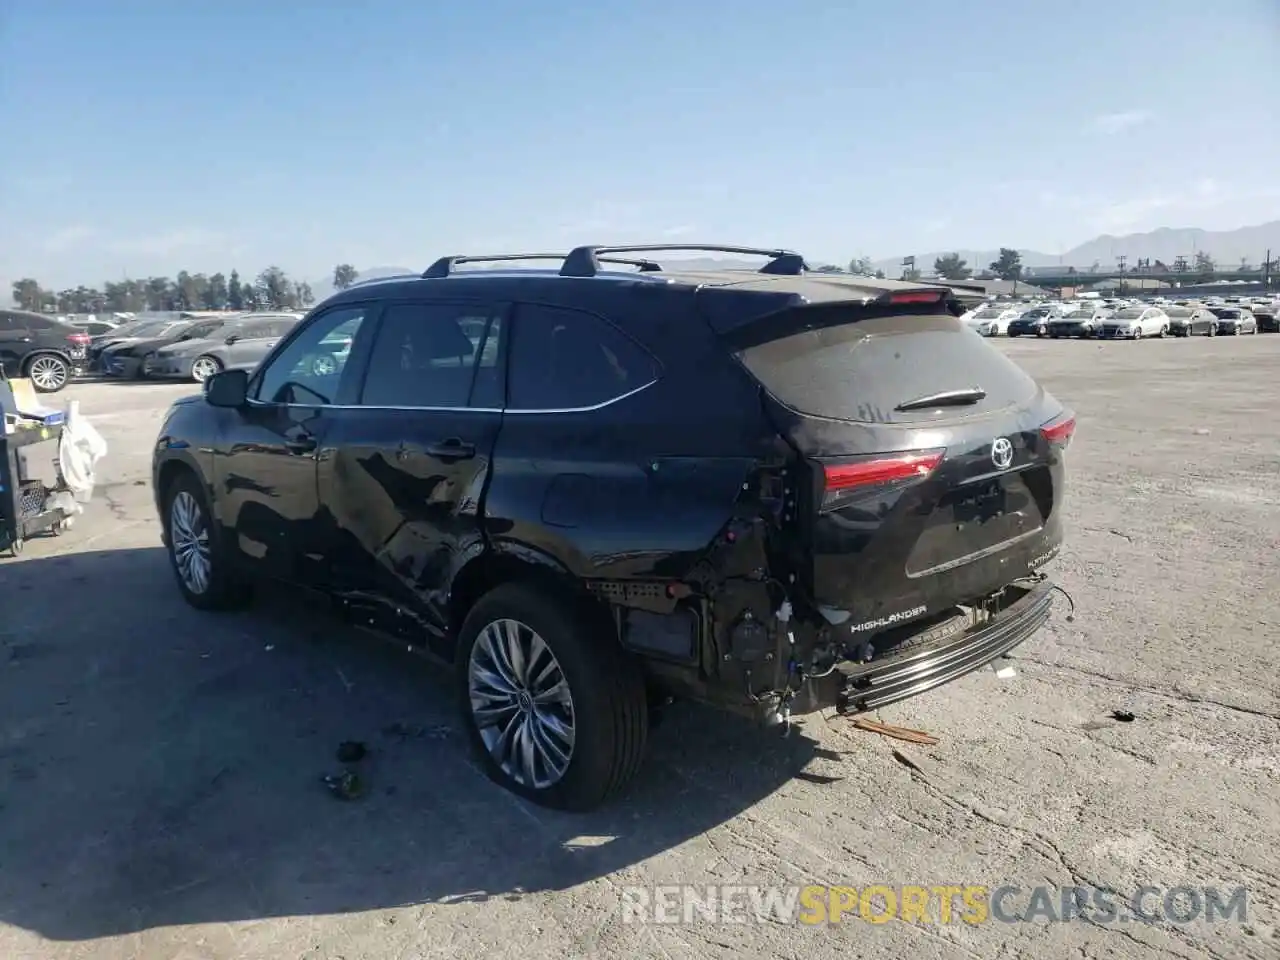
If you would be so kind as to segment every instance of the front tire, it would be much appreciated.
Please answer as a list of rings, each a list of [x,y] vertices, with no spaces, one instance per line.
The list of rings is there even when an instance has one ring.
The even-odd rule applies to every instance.
[[[586,811],[604,803],[632,778],[641,764],[648,728],[646,691],[639,666],[616,641],[610,620],[583,600],[561,598],[519,583],[501,585],[481,598],[466,617],[460,634],[457,665],[462,717],[473,748],[490,779],[538,805],[561,810]]]
[[[207,355],[201,355],[192,362],[190,373],[191,380],[203,384],[208,378],[223,370],[223,365],[218,358]]]
[[[39,354],[30,360],[27,366],[26,375],[31,381],[35,390],[40,393],[55,393],[61,391],[68,384],[71,374],[70,365],[61,357],[54,354]]]
[[[171,567],[180,591],[188,604],[200,610],[226,610],[242,606],[250,599],[247,584],[234,575],[224,551],[218,543],[206,494],[194,474],[184,469],[169,485],[165,492],[163,519],[166,545]]]

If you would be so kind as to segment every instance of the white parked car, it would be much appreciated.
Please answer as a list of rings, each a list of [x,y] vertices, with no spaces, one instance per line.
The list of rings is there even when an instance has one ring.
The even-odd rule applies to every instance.
[[[998,304],[987,304],[977,310],[965,315],[961,319],[969,327],[984,336],[1001,336],[1007,334],[1009,324],[1018,317],[1025,307],[1020,305]]]
[[[1135,340],[1151,336],[1163,337],[1168,335],[1171,325],[1170,319],[1163,309],[1158,307],[1137,305],[1122,308],[1115,311],[1097,325],[1095,336],[1104,339],[1126,338]]]

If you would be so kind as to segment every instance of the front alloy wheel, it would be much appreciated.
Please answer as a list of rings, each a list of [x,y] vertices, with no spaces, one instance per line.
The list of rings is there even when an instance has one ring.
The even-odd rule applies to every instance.
[[[192,379],[198,383],[204,383],[208,378],[221,371],[221,364],[216,358],[209,356],[200,356],[192,363],[191,372]]]
[[[173,497],[170,507],[170,548],[178,577],[186,590],[195,595],[202,596],[208,592],[212,569],[212,561],[208,525],[203,509],[191,492],[182,489]]]
[[[167,485],[163,514],[165,540],[176,581],[185,600],[195,608],[209,610],[229,609],[243,605],[251,597],[248,585],[230,570],[224,552],[219,549],[205,493],[195,474],[185,469]]]
[[[495,764],[518,785],[543,791],[561,781],[572,758],[575,740],[575,720],[573,699],[561,665],[539,634],[527,625],[516,620],[504,619],[492,622],[483,629],[472,647],[468,669],[470,706],[479,734]]]
[[[32,360],[28,369],[28,376],[37,392],[50,393],[58,392],[66,386],[70,376],[70,369],[68,364],[58,356],[50,355],[41,355]]]

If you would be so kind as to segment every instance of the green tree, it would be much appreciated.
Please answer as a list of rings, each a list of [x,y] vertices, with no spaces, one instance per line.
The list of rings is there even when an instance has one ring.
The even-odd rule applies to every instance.
[[[233,269],[230,274],[228,281],[228,293],[227,302],[230,309],[235,311],[239,311],[245,309],[244,290],[237,271]]]
[[[260,305],[272,309],[284,309],[292,306],[293,289],[287,276],[282,269],[276,266],[270,266],[261,272],[257,279],[255,286],[260,296],[259,301]]]
[[[886,279],[886,274],[883,269],[879,269],[875,271],[874,277],[878,279]]]
[[[146,305],[148,310],[157,311],[166,311],[175,309],[174,304],[176,298],[174,288],[167,277],[151,277],[146,282]]]
[[[935,259],[934,268],[938,275],[948,280],[966,280],[972,275],[972,270],[968,268],[965,260],[960,257],[958,253],[951,253]]]
[[[228,295],[227,278],[220,271],[210,276],[203,293],[203,302],[206,309],[213,310],[225,310],[228,305]]]
[[[208,278],[203,274],[191,274],[185,270],[178,273],[174,286],[174,302],[177,309],[182,310],[195,310],[204,307],[204,292],[208,284]]]
[[[914,282],[920,280],[921,276],[920,270],[912,267],[911,269],[905,270],[902,275],[902,280]]]
[[[876,272],[870,257],[864,255],[855,258],[851,260],[848,268],[848,273],[858,276],[871,276]]]
[[[14,301],[18,304],[19,308],[30,311],[39,311],[44,303],[44,292],[38,282],[32,278],[24,278],[12,283],[12,293]]]
[[[335,266],[333,273],[333,284],[336,289],[341,290],[346,289],[354,283],[359,275],[356,269],[350,264],[345,263]]]
[[[1211,255],[1206,252],[1203,251],[1196,253],[1194,261],[1194,271],[1198,277],[1205,278],[1213,276],[1216,270],[1216,264]]]
[[[315,303],[314,295],[308,282],[298,281],[293,283],[293,307],[303,309],[308,308]]]
[[[1020,255],[1016,249],[1006,248],[1001,248],[997,259],[989,264],[989,269],[1000,279],[1008,281],[1017,281],[1022,275],[1022,265]]]

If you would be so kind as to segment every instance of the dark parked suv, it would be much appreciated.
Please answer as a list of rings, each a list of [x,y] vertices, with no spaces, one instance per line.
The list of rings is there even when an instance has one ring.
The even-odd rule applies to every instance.
[[[45,393],[59,392],[84,365],[90,336],[81,329],[40,314],[17,310],[0,310],[0,369],[5,377],[28,377],[36,390]]]
[[[572,809],[593,807],[628,780],[640,763],[652,708],[674,697],[706,701],[774,723],[826,706],[858,714],[928,690],[989,663],[1032,635],[1049,617],[1053,585],[1040,570],[1061,546],[1065,452],[1075,417],[1010,360],[962,326],[947,288],[808,272],[799,254],[715,247],[770,257],[760,272],[669,272],[650,261],[615,261],[607,255],[676,248],[583,248],[570,252],[558,270],[457,269],[468,261],[535,258],[445,258],[420,275],[357,284],[312,310],[252,374],[238,369],[210,376],[203,394],[173,404],[154,447],[153,487],[178,588],[199,609],[238,605],[260,577],[318,587],[359,620],[455,665],[464,724],[491,777],[535,802]]]

